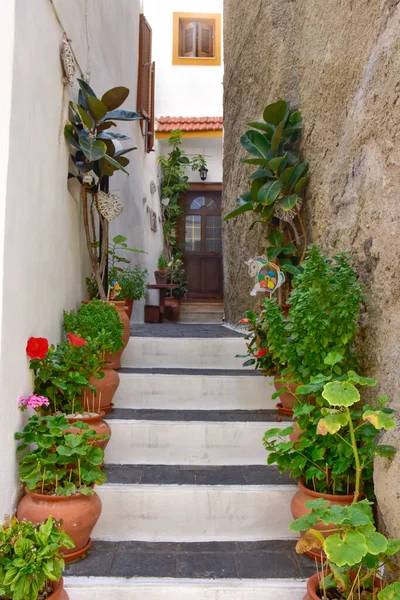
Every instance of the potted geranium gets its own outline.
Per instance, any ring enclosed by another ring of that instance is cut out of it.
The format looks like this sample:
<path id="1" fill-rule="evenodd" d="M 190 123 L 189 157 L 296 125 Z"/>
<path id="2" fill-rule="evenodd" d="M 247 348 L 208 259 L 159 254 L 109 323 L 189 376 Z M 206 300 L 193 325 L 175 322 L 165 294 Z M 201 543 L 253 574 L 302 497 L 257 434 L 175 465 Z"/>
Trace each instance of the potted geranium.
<path id="1" fill-rule="evenodd" d="M 19 453 L 28 449 L 19 462 L 19 477 L 25 485 L 26 493 L 19 504 L 17 513 L 18 519 L 26 519 L 38 524 L 51 515 L 57 520 L 62 519 L 62 528 L 73 540 L 75 548 L 67 547 L 64 551 L 64 556 L 67 561 L 80 557 L 91 545 L 90 535 L 101 513 L 101 501 L 93 488 L 94 484 L 101 485 L 107 478 L 101 469 L 104 459 L 104 451 L 94 443 L 105 436 L 99 436 L 84 422 L 75 422 L 76 433 L 69 432 L 69 423 L 63 414 L 47 416 L 33 415 L 21 433 L 15 433 L 15 439 L 21 442 L 18 448 Z M 34 443 L 35 447 L 29 451 Z"/>
<path id="2" fill-rule="evenodd" d="M 92 381 L 98 382 L 103 376 L 102 369 L 106 363 L 101 360 L 99 350 L 95 344 L 87 342 L 82 337 L 69 332 L 66 342 L 59 343 L 56 347 L 50 346 L 45 338 L 31 338 L 27 345 L 27 352 L 30 357 L 30 367 L 34 373 L 34 387 L 32 395 L 20 398 L 19 407 L 24 410 L 30 408 L 43 414 L 65 414 L 71 424 L 78 420 L 82 420 L 87 423 L 99 434 L 111 435 L 111 430 L 107 422 L 103 420 L 104 414 L 100 401 L 94 399 Z M 108 442 L 108 438 L 104 438 L 97 443 L 104 449 Z M 35 343 L 38 349 L 32 348 Z"/>
<path id="3" fill-rule="evenodd" d="M 168 265 L 170 261 L 164 254 L 161 254 L 158 259 L 157 266 L 157 270 L 153 272 L 155 276 L 156 284 L 166 284 L 169 273 L 168 269 Z"/>
<path id="4" fill-rule="evenodd" d="M 0 597 L 4 600 L 68 600 L 68 595 L 63 586 L 62 572 L 65 565 L 63 557 L 59 550 L 65 548 L 72 549 L 74 545 L 71 539 L 64 531 L 59 528 L 60 524 L 50 516 L 41 523 L 33 524 L 29 521 L 5 518 L 4 523 L 0 525 Z"/>
<path id="5" fill-rule="evenodd" d="M 142 269 L 140 265 L 136 265 L 132 268 L 128 267 L 124 269 L 119 269 L 116 267 L 110 269 L 109 276 L 110 284 L 114 281 L 118 281 L 119 289 L 116 299 L 125 301 L 125 309 L 129 319 L 131 318 L 134 301 L 138 301 L 145 297 L 146 293 L 146 283 L 148 275 L 147 269 Z"/>
<path id="6" fill-rule="evenodd" d="M 238 324 L 247 326 L 247 333 L 245 337 L 246 341 L 247 351 L 247 355 L 237 355 L 236 357 L 245 359 L 243 367 L 255 366 L 253 368 L 262 370 L 266 376 L 274 375 L 276 371 L 272 355 L 269 351 L 266 330 L 263 324 L 263 313 L 256 314 L 252 311 L 246 311 L 246 317 L 240 320 Z"/>
<path id="7" fill-rule="evenodd" d="M 184 268 L 182 259 L 176 256 L 171 258 L 170 262 L 168 264 L 168 275 L 166 283 L 173 284 L 177 287 L 169 291 L 169 297 L 165 298 L 166 316 L 169 321 L 176 322 L 178 321 L 180 316 L 181 300 L 185 296 L 188 291 L 188 280 L 186 272 Z"/>

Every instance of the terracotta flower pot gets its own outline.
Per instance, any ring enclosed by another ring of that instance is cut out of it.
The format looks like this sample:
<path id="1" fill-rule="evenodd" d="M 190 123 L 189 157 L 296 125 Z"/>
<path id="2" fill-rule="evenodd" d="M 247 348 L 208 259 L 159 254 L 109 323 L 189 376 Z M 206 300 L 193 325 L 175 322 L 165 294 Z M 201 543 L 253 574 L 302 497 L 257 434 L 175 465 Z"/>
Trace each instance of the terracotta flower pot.
<path id="1" fill-rule="evenodd" d="M 167 270 L 158 270 L 154 271 L 155 281 L 156 279 L 156 284 L 161 285 L 166 284 L 169 273 L 169 269 L 165 269 Z"/>
<path id="2" fill-rule="evenodd" d="M 319 590 L 319 583 L 321 575 L 320 573 L 316 573 L 308 579 L 307 584 L 307 592 L 303 598 L 303 600 L 321 600 L 321 598 L 318 594 Z M 378 591 L 384 588 L 382 580 L 375 576 L 374 582 L 374 586 Z"/>
<path id="3" fill-rule="evenodd" d="M 105 358 L 110 364 L 111 368 L 118 371 L 121 367 L 121 358 L 122 354 L 128 343 L 130 338 L 130 321 L 126 312 L 126 305 L 125 301 L 111 301 L 108 303 L 115 307 L 118 312 L 120 319 L 124 326 L 122 337 L 124 345 L 124 347 L 116 353 L 112 355 L 107 354 Z"/>
<path id="4" fill-rule="evenodd" d="M 47 495 L 31 492 L 27 492 L 18 505 L 17 516 L 19 520 L 25 519 L 35 524 L 43 521 L 50 515 L 57 520 L 63 519 L 62 529 L 71 537 L 76 547 L 72 549 L 66 549 L 63 553 L 64 559 L 68 562 L 77 558 L 86 553 L 92 543 L 90 537 L 92 531 L 97 521 L 100 516 L 102 507 L 100 497 L 95 493 L 89 497 L 82 494 L 75 494 L 68 497 L 63 496 Z"/>
<path id="5" fill-rule="evenodd" d="M 165 308 L 166 306 L 165 313 L 166 319 L 171 322 L 175 323 L 179 320 L 180 312 L 180 300 L 174 297 L 165 298 Z"/>
<path id="6" fill-rule="evenodd" d="M 125 310 L 128 316 L 129 321 L 133 313 L 132 312 L 133 308 L 134 300 L 133 298 L 126 298 L 125 301 Z"/>
<path id="7" fill-rule="evenodd" d="M 296 419 L 292 424 L 292 426 L 294 429 L 293 433 L 289 435 L 289 439 L 293 442 L 296 442 L 302 432 L 299 427 Z"/>
<path id="8" fill-rule="evenodd" d="M 90 390 L 86 390 L 83 400 L 83 403 L 85 410 L 89 410 L 94 412 L 103 411 L 108 414 L 112 409 L 112 401 L 120 382 L 119 374 L 112 368 L 110 363 L 101 369 L 104 373 L 104 376 L 101 380 L 94 377 L 89 378 L 89 383 L 96 388 L 96 395 Z"/>
<path id="9" fill-rule="evenodd" d="M 52 588 L 53 588 L 53 592 L 47 597 L 47 600 L 69 600 L 69 597 L 63 585 L 63 578 L 61 577 L 58 581 L 54 582 L 51 582 Z"/>
<path id="10" fill-rule="evenodd" d="M 327 494 L 316 492 L 307 488 L 302 480 L 298 482 L 299 489 L 293 497 L 291 504 L 291 511 L 294 519 L 297 519 L 306 514 L 310 514 L 312 509 L 305 507 L 305 502 L 318 498 L 322 498 L 329 501 L 331 505 L 348 506 L 352 504 L 354 500 L 354 494 L 348 495 L 339 495 Z M 319 523 L 313 526 L 313 528 L 323 533 L 324 537 L 326 537 L 330 534 L 324 534 L 324 531 L 335 527 L 331 524 L 326 525 Z M 324 554 L 320 549 L 312 549 L 305 553 L 312 558 L 320 559 Z"/>
<path id="11" fill-rule="evenodd" d="M 101 410 L 100 414 L 94 416 L 86 417 L 78 418 L 80 417 L 72 418 L 68 418 L 69 423 L 73 424 L 78 421 L 81 421 L 88 424 L 90 428 L 96 431 L 96 434 L 101 435 L 105 434 L 111 436 L 111 429 L 109 425 L 103 418 L 105 416 L 105 412 Z M 106 439 L 93 442 L 93 446 L 102 448 L 104 451 L 109 442 L 110 438 Z M 75 427 L 71 427 L 70 430 L 71 433 L 79 433 L 79 429 Z"/>
<path id="12" fill-rule="evenodd" d="M 281 379 L 289 379 L 287 378 L 282 378 L 278 373 L 274 379 L 274 386 L 277 391 L 283 389 L 287 389 L 291 391 L 284 392 L 279 398 L 279 402 L 280 401 L 277 405 L 278 411 L 281 414 L 290 416 L 293 415 L 293 410 L 295 399 L 293 395 L 300 384 L 292 383 L 287 383 L 284 381 L 278 381 Z"/>

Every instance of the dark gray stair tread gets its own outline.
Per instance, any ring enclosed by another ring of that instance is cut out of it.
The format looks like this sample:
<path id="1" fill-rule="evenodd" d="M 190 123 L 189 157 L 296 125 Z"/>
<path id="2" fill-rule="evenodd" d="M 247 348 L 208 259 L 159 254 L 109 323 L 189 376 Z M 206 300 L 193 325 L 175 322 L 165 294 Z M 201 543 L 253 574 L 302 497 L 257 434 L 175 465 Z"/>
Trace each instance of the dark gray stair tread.
<path id="1" fill-rule="evenodd" d="M 194 410 L 156 409 L 140 408 L 142 409 L 126 408 L 114 408 L 111 412 L 106 415 L 106 420 L 112 420 L 116 419 L 125 420 L 143 420 L 166 421 L 229 422 L 263 422 L 268 423 L 272 422 L 291 421 L 290 417 L 278 415 L 277 410 Z"/>
<path id="2" fill-rule="evenodd" d="M 231 377 L 253 376 L 260 377 L 264 376 L 263 372 L 254 368 L 250 369 L 212 369 L 176 368 L 166 368 L 156 367 L 146 368 L 124 367 L 117 372 L 127 374 L 141 374 L 145 375 L 149 374 L 166 375 L 188 375 L 211 376 L 220 377 L 224 376 Z M 266 386 L 269 386 L 268 382 L 266 382 Z"/>
<path id="3" fill-rule="evenodd" d="M 113 484 L 195 485 L 287 485 L 296 483 L 286 473 L 280 474 L 275 466 L 261 465 L 227 466 L 155 465 L 127 465 L 107 464 L 104 468 L 107 478 L 107 482 Z"/>
<path id="4" fill-rule="evenodd" d="M 127 542 L 115 542 L 95 541 L 89 551 L 86 559 L 67 564 L 65 576 L 70 577 L 114 577 L 133 578 L 144 577 L 149 578 L 232 579 L 306 579 L 315 573 L 315 562 L 295 553 L 295 541 L 279 540 L 271 541 L 243 542 L 204 542 L 182 543 L 133 541 Z"/>
<path id="5" fill-rule="evenodd" d="M 131 337 L 147 337 L 192 338 L 232 338 L 243 337 L 245 335 L 218 324 L 208 324 L 152 323 L 138 324 L 134 322 L 131 326 Z"/>

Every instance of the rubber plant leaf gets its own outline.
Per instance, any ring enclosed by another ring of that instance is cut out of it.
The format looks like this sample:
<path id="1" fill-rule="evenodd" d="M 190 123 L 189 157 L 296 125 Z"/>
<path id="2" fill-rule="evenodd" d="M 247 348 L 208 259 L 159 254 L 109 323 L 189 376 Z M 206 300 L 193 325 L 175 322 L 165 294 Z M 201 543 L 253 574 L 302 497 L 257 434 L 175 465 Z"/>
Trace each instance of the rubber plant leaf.
<path id="1" fill-rule="evenodd" d="M 282 156 L 274 158 L 268 162 L 268 166 L 271 170 L 275 172 L 278 170 L 282 163 L 285 158 L 284 156 Z"/>
<path id="2" fill-rule="evenodd" d="M 124 109 L 116 109 L 118 110 L 109 111 L 103 119 L 104 121 L 113 120 L 131 121 L 136 120 L 140 120 L 142 119 L 141 115 L 133 111 Z"/>
<path id="3" fill-rule="evenodd" d="M 250 122 L 249 121 L 248 126 L 253 127 L 262 131 L 263 131 L 269 135 L 266 135 L 267 139 L 270 140 L 275 130 L 275 127 L 269 123 L 261 122 Z"/>
<path id="4" fill-rule="evenodd" d="M 338 406 L 347 407 L 351 406 L 360 400 L 360 394 L 353 384 L 347 381 L 333 381 L 325 384 L 322 395 L 331 406 Z"/>
<path id="5" fill-rule="evenodd" d="M 262 158 L 267 158 L 270 150 L 270 145 L 268 141 L 262 134 L 257 131 L 253 130 L 249 130 L 241 136 L 240 141 L 242 147 L 246 149 L 250 153 L 257 157 Z"/>
<path id="6" fill-rule="evenodd" d="M 309 176 L 307 175 L 299 179 L 294 188 L 294 192 L 297 194 L 300 194 L 301 190 L 302 191 L 309 179 Z"/>
<path id="7" fill-rule="evenodd" d="M 120 107 L 129 95 L 130 91 L 127 87 L 119 86 L 120 87 L 115 87 L 109 90 L 102 96 L 101 100 L 106 107 L 108 111 L 114 110 Z"/>
<path id="8" fill-rule="evenodd" d="M 279 100 L 276 102 L 266 106 L 263 112 L 263 117 L 264 121 L 272 124 L 278 126 L 281 121 L 285 120 L 288 112 L 290 108 L 290 104 L 283 100 Z"/>
<path id="9" fill-rule="evenodd" d="M 83 80 L 78 78 L 77 80 L 80 87 L 84 94 L 88 95 L 86 96 L 96 97 L 96 95 L 88 83 Z"/>
<path id="10" fill-rule="evenodd" d="M 97 138 L 100 139 L 115 139 L 124 140 L 131 139 L 127 135 L 116 132 L 111 132 L 105 131 L 107 132 L 101 132 L 97 134 Z"/>
<path id="11" fill-rule="evenodd" d="M 240 162 L 253 165 L 266 166 L 268 165 L 270 161 L 268 159 L 264 158 L 249 158 L 243 159 L 244 158 L 240 159 Z"/>
<path id="12" fill-rule="evenodd" d="M 253 210 L 253 204 L 250 202 L 246 202 L 224 217 L 224 221 L 234 218 L 249 211 Z"/>
<path id="13" fill-rule="evenodd" d="M 74 134 L 75 131 L 73 126 L 67 124 L 64 129 L 64 136 L 67 142 L 73 147 L 78 150 L 81 150 L 81 147 L 79 143 Z"/>
<path id="14" fill-rule="evenodd" d="M 279 199 L 278 203 L 279 205 L 283 210 L 287 212 L 289 211 L 295 206 L 298 199 L 298 195 L 296 194 L 291 194 L 291 195 L 283 197 L 284 198 Z"/>
<path id="15" fill-rule="evenodd" d="M 275 246 L 281 246 L 283 239 L 283 235 L 279 230 L 275 229 L 271 231 L 270 231 L 267 237 L 268 242 L 272 245 Z"/>
<path id="16" fill-rule="evenodd" d="M 272 177 L 273 173 L 268 169 L 263 168 L 259 168 L 248 177 L 249 180 L 252 180 L 262 178 Z"/>
<path id="17" fill-rule="evenodd" d="M 269 205 L 273 204 L 281 191 L 282 187 L 282 181 L 273 181 L 265 183 L 259 190 L 258 193 L 257 198 L 260 203 L 265 205 Z"/>
<path id="18" fill-rule="evenodd" d="M 102 101 L 95 97 L 87 96 L 86 99 L 87 105 L 89 112 L 92 116 L 97 123 L 106 116 L 107 112 L 107 108 Z"/>
<path id="19" fill-rule="evenodd" d="M 131 147 L 129 148 L 120 150 L 116 152 L 115 151 L 114 157 L 118 157 L 123 155 L 129 152 L 137 149 L 137 147 Z"/>
<path id="20" fill-rule="evenodd" d="M 284 121 L 282 121 L 276 128 L 271 140 L 271 151 L 273 155 L 276 155 L 282 138 L 284 126 Z"/>
<path id="21" fill-rule="evenodd" d="M 305 162 L 297 165 L 292 172 L 289 178 L 287 183 L 288 187 L 292 188 L 298 181 L 303 173 L 307 168 L 309 163 Z"/>
<path id="22" fill-rule="evenodd" d="M 120 170 L 129 175 L 128 171 L 118 162 L 112 157 L 106 154 L 104 157 L 105 160 L 116 169 Z"/>
<path id="23" fill-rule="evenodd" d="M 107 147 L 101 140 L 97 140 L 89 136 L 84 136 L 80 135 L 79 138 L 80 147 L 88 160 L 92 162 L 92 161 L 96 161 L 103 157 L 106 153 Z"/>

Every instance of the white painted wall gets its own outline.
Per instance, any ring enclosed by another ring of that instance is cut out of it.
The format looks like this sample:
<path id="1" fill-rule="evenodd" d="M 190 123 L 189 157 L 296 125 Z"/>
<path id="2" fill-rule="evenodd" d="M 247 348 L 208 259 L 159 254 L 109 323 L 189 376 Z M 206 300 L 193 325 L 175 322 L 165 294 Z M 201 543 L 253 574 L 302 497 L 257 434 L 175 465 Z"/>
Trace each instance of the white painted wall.
<path id="1" fill-rule="evenodd" d="M 125 85 L 132 90 L 125 107 L 136 109 L 138 24 L 141 0 L 53 0 L 61 23 L 57 19 L 50 0 L 8 0 L 2 12 L 1 54 L 2 58 L 2 93 L 0 111 L 2 130 L 0 145 L 0 278 L 0 330 L 1 348 L 0 371 L 0 478 L 3 492 L 0 497 L 0 518 L 14 509 L 18 494 L 14 434 L 22 426 L 22 416 L 17 409 L 18 397 L 31 392 L 32 379 L 25 353 L 26 340 L 31 336 L 43 336 L 56 344 L 62 337 L 62 310 L 76 308 L 85 294 L 84 278 L 88 271 L 88 263 L 82 229 L 79 195 L 66 185 L 70 154 L 63 137 L 69 97 L 76 97 L 76 90 L 63 85 L 59 51 L 64 29 L 70 38 L 80 66 L 89 75 L 92 87 L 100 94 L 114 85 Z M 112 232 L 128 235 L 130 245 L 150 251 L 148 255 L 139 255 L 141 262 L 152 270 L 162 245 L 161 234 L 151 234 L 147 213 L 142 201 L 143 196 L 158 210 L 158 199 L 150 196 L 149 181 L 156 178 L 155 154 L 145 155 L 139 123 L 131 123 L 119 128 L 129 133 L 138 149 L 132 155 L 129 177 L 118 175 L 111 188 L 118 189 L 125 204 L 125 212 L 113 225 Z M 15 44 L 13 57 L 14 5 L 15 9 Z"/>
<path id="2" fill-rule="evenodd" d="M 144 12 L 153 29 L 153 58 L 156 62 L 156 116 L 222 116 L 223 74 L 223 66 L 192 66 L 172 65 L 172 41 L 173 37 L 172 20 L 172 12 L 222 13 L 223 5 L 223 0 L 144 0 Z"/>

